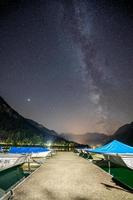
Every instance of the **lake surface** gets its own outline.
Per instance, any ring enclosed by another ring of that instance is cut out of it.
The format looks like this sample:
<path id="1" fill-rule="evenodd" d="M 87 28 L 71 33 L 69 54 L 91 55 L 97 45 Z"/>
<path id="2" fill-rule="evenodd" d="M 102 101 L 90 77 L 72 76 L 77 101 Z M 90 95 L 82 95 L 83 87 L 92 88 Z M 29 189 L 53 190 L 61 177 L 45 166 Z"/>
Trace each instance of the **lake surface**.
<path id="1" fill-rule="evenodd" d="M 0 173 L 0 188 L 6 191 L 7 191 L 14 186 L 14 185 L 27 176 L 27 174 L 25 174 L 21 166 L 16 166 L 5 170 L 1 170 Z"/>
<path id="2" fill-rule="evenodd" d="M 125 167 L 111 167 L 110 169 L 110 173 L 115 179 L 119 181 L 123 184 L 127 186 L 132 189 L 133 189 L 133 170 L 130 169 Z M 102 169 L 109 173 L 109 168 L 107 167 L 101 167 Z"/>

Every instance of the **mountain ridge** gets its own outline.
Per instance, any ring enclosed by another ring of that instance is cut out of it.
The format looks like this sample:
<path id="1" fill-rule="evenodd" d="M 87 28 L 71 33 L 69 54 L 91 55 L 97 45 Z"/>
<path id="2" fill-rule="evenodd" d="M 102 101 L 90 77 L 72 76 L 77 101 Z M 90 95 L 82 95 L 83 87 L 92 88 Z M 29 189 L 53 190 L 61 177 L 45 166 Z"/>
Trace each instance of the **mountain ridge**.
<path id="1" fill-rule="evenodd" d="M 36 122 L 34 120 L 25 118 L 16 111 L 0 96 L 0 141 L 10 143 L 14 142 L 15 143 L 19 142 L 20 143 L 34 143 L 45 143 L 49 142 L 58 143 L 70 143 L 71 141 L 75 141 L 75 143 L 94 145 L 104 144 L 113 140 L 117 140 L 129 145 L 133 146 L 133 122 L 124 125 L 119 128 L 115 131 L 115 133 L 110 136 L 107 135 L 103 133 L 97 133 L 97 132 L 82 134 L 83 135 L 78 135 L 67 133 L 58 134 L 53 130 L 51 130 Z"/>
<path id="2" fill-rule="evenodd" d="M 59 134 L 52 130 L 50 130 L 42 125 L 30 119 L 28 119 L 24 117 L 17 112 L 0 96 L 0 140 L 2 141 L 15 142 L 20 141 L 18 142 L 31 143 L 37 143 L 46 142 L 50 141 L 56 143 L 56 142 L 67 143 L 67 140 L 66 140 L 59 135 Z"/>
<path id="3" fill-rule="evenodd" d="M 68 140 L 72 140 L 76 142 L 80 143 L 81 140 L 83 144 L 88 144 L 92 146 L 95 146 L 105 144 L 110 142 L 114 140 L 117 140 L 131 146 L 133 146 L 133 122 L 130 123 L 126 124 L 125 124 L 119 128 L 111 135 L 107 135 L 103 133 L 99 133 L 93 132 L 94 133 L 89 132 L 85 134 L 79 135 L 67 133 L 62 133 L 61 136 Z"/>
<path id="4" fill-rule="evenodd" d="M 110 138 L 111 141 L 115 139 L 116 140 L 120 141 L 126 144 L 133 146 L 133 122 L 126 124 L 117 129 L 115 132 Z"/>

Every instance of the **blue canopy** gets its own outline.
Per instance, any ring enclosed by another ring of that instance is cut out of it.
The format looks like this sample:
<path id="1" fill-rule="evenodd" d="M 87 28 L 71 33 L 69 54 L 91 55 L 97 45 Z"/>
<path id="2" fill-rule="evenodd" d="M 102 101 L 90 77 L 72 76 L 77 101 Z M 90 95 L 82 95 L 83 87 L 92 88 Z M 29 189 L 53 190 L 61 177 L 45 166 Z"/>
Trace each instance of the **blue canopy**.
<path id="1" fill-rule="evenodd" d="M 88 152 L 103 154 L 130 154 L 132 153 L 133 155 L 133 147 L 127 145 L 123 143 L 116 140 L 113 141 L 103 146 L 93 149 L 86 149 L 87 153 Z"/>
<path id="2" fill-rule="evenodd" d="M 14 147 L 14 146 L 10 148 L 9 153 L 14 153 L 27 154 L 36 153 L 49 151 L 49 149 L 48 148 L 40 147 Z"/>

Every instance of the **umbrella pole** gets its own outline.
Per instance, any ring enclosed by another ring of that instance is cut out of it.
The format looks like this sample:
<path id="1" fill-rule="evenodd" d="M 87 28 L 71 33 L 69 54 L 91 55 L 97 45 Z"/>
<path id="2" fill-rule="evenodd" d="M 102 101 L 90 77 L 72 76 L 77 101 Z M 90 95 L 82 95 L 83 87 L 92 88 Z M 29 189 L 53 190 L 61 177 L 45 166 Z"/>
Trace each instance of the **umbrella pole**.
<path id="1" fill-rule="evenodd" d="M 28 169 L 30 173 L 31 171 L 30 160 L 31 156 L 29 154 L 28 159 Z"/>
<path id="2" fill-rule="evenodd" d="M 109 173 L 110 175 L 110 163 L 109 154 L 108 156 L 108 161 Z"/>

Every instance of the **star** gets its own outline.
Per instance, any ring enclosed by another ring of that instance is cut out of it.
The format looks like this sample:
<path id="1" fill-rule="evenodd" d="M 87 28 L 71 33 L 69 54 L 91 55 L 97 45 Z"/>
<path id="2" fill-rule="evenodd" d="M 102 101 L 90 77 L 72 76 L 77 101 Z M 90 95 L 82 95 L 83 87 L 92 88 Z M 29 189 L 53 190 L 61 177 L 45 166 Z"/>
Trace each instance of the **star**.
<path id="1" fill-rule="evenodd" d="M 29 98 L 27 98 L 27 102 L 31 102 L 31 99 Z"/>

